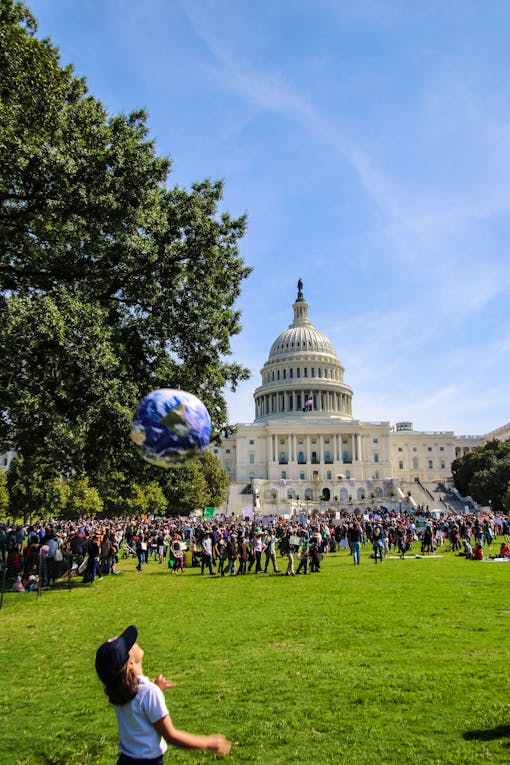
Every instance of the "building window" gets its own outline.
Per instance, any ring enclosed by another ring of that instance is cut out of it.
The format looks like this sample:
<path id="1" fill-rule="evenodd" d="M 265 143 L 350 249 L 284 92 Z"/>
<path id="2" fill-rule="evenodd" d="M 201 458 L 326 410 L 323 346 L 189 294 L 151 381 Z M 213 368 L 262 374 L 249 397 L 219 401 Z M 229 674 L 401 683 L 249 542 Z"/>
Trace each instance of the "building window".
<path id="1" fill-rule="evenodd" d="M 324 460 L 326 464 L 332 464 L 333 461 L 331 457 L 331 452 L 329 451 L 325 451 L 324 456 Z"/>
<path id="2" fill-rule="evenodd" d="M 343 438 L 342 441 L 343 444 L 347 444 L 348 443 L 348 439 L 347 438 Z"/>
<path id="3" fill-rule="evenodd" d="M 289 369 L 289 376 L 292 380 L 293 376 L 293 369 L 291 369 L 293 368 Z"/>
<path id="4" fill-rule="evenodd" d="M 346 473 L 346 479 L 349 480 L 350 480 L 351 476 L 351 474 L 349 470 L 347 470 Z"/>
<path id="5" fill-rule="evenodd" d="M 330 444 L 330 439 L 328 438 L 329 439 L 325 439 L 324 442 L 326 444 Z"/>
<path id="6" fill-rule="evenodd" d="M 374 453 L 374 462 L 377 463 L 379 462 L 379 455 L 378 453 Z"/>
<path id="7" fill-rule="evenodd" d="M 231 450 L 230 449 L 226 449 L 225 452 L 226 454 L 230 454 Z"/>
<path id="8" fill-rule="evenodd" d="M 286 379 L 286 369 L 284 369 L 283 372 L 283 379 Z"/>
<path id="9" fill-rule="evenodd" d="M 312 445 L 313 444 L 317 444 L 317 439 L 313 438 L 311 440 Z"/>
<path id="10" fill-rule="evenodd" d="M 327 480 L 332 480 L 332 471 L 328 470 L 326 474 Z"/>
<path id="11" fill-rule="evenodd" d="M 445 461 L 443 460 L 442 459 L 440 463 L 441 469 L 445 469 Z"/>
<path id="12" fill-rule="evenodd" d="M 277 370 L 277 380 L 280 380 L 280 370 Z"/>
<path id="13" fill-rule="evenodd" d="M 300 368 L 297 368 L 296 373 L 297 378 L 300 378 Z"/>
<path id="14" fill-rule="evenodd" d="M 380 475 L 379 471 L 376 471 L 374 475 L 374 477 L 376 480 L 380 479 Z"/>
<path id="15" fill-rule="evenodd" d="M 287 464 L 286 452 L 285 451 L 281 451 L 279 456 L 279 460 L 280 464 Z"/>
<path id="16" fill-rule="evenodd" d="M 303 371 L 303 376 L 306 377 L 308 376 L 308 368 L 305 367 Z"/>
<path id="17" fill-rule="evenodd" d="M 399 469 L 403 471 L 404 465 L 403 461 L 399 461 Z"/>
<path id="18" fill-rule="evenodd" d="M 314 464 L 319 464 L 319 461 L 317 457 L 317 453 L 316 451 L 312 451 L 311 458 L 311 463 Z"/>
<path id="19" fill-rule="evenodd" d="M 272 381 L 273 381 L 275 380 L 274 369 L 272 372 Z"/>
<path id="20" fill-rule="evenodd" d="M 432 447 L 428 447 L 428 451 L 431 452 L 432 451 Z"/>
<path id="21" fill-rule="evenodd" d="M 378 438 L 376 437 L 373 438 L 373 443 L 376 444 L 378 444 Z"/>
<path id="22" fill-rule="evenodd" d="M 312 367 L 311 370 L 311 377 L 315 377 L 315 368 Z"/>
<path id="23" fill-rule="evenodd" d="M 418 470 L 419 468 L 419 461 L 417 457 L 414 457 L 413 460 L 413 470 Z"/>
<path id="24" fill-rule="evenodd" d="M 249 440 L 249 445 L 254 445 L 254 440 L 252 439 Z"/>
<path id="25" fill-rule="evenodd" d="M 304 453 L 305 452 L 300 451 L 298 454 L 298 464 L 306 464 Z"/>
<path id="26" fill-rule="evenodd" d="M 399 447 L 398 450 L 398 452 L 402 452 L 402 447 Z"/>
<path id="27" fill-rule="evenodd" d="M 215 453 L 213 454 L 218 454 L 218 449 L 216 448 L 214 448 L 213 452 Z"/>
<path id="28" fill-rule="evenodd" d="M 299 476 L 300 478 L 300 480 L 305 480 L 305 474 L 304 472 L 300 472 Z"/>
<path id="29" fill-rule="evenodd" d="M 280 445 L 285 445 L 286 442 L 285 439 L 280 439 Z"/>
<path id="30" fill-rule="evenodd" d="M 281 480 L 286 480 L 287 476 L 287 475 L 286 471 L 282 471 L 281 474 Z"/>
<path id="31" fill-rule="evenodd" d="M 428 462 L 428 469 L 433 469 L 433 462 L 434 461 L 430 460 Z"/>
<path id="32" fill-rule="evenodd" d="M 318 368 L 318 377 L 321 378 L 322 376 L 322 369 L 320 368 Z"/>
<path id="33" fill-rule="evenodd" d="M 229 462 L 225 462 L 225 470 L 226 468 L 227 472 L 230 472 L 231 468 L 231 463 Z"/>
<path id="34" fill-rule="evenodd" d="M 444 451 L 444 447 L 442 446 L 438 449 L 442 452 Z"/>
<path id="35" fill-rule="evenodd" d="M 303 443 L 304 445 L 304 440 L 302 439 L 298 439 L 298 444 L 302 445 Z"/>
<path id="36" fill-rule="evenodd" d="M 251 465 L 255 464 L 255 456 L 254 454 L 250 454 L 249 457 L 249 464 Z"/>
<path id="37" fill-rule="evenodd" d="M 413 447 L 413 452 L 417 452 L 417 447 Z"/>

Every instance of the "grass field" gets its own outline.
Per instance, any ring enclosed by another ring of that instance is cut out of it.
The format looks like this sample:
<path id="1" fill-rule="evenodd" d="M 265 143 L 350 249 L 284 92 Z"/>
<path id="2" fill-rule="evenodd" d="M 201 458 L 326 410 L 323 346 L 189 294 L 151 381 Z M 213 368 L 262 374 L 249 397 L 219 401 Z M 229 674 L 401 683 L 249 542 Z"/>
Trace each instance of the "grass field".
<path id="1" fill-rule="evenodd" d="M 139 627 L 139 642 L 145 650 L 144 670 L 151 678 L 161 671 L 178 686 L 165 694 L 175 726 L 199 733 L 223 733 L 235 742 L 228 762 L 285 765 L 296 763 L 503 763 L 510 762 L 510 702 L 508 664 L 510 613 L 510 565 L 467 561 L 450 553 L 436 559 L 386 560 L 382 567 L 369 560 L 367 547 L 357 568 L 346 552 L 331 554 L 324 560 L 320 574 L 294 577 L 250 574 L 244 577 L 200 577 L 198 569 L 187 569 L 183 577 L 170 575 L 166 567 L 151 562 L 140 575 L 133 560 L 120 561 L 121 576 L 109 577 L 90 585 L 41 593 L 6 594 L 0 617 L 0 761 L 5 765 L 104 765 L 116 762 L 116 720 L 93 670 L 97 645 L 132 622 Z M 213 754 L 172 749 L 166 756 L 168 762 L 205 764 L 216 759 Z"/>

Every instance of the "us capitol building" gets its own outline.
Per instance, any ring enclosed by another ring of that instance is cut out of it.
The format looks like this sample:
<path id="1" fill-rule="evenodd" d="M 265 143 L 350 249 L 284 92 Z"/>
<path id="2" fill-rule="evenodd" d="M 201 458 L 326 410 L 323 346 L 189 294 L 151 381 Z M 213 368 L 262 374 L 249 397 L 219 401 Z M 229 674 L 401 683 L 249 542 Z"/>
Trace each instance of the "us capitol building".
<path id="1" fill-rule="evenodd" d="M 423 504 L 441 509 L 448 489 L 452 487 L 451 464 L 456 458 L 492 439 L 510 438 L 510 423 L 484 436 L 457 436 L 451 431 L 431 432 L 415 432 L 411 422 L 365 422 L 354 418 L 352 406 L 353 391 L 344 380 L 344 369 L 330 340 L 312 324 L 308 314 L 309 306 L 303 295 L 303 283 L 299 280 L 297 297 L 293 305 L 294 320 L 274 341 L 261 372 L 261 385 L 254 391 L 255 419 L 253 423 L 236 425 L 235 434 L 213 449 L 230 475 L 229 497 L 221 511 L 228 515 L 241 513 L 249 508 L 260 514 L 288 514 L 321 510 L 360 509 L 375 503 L 390 506 Z"/>

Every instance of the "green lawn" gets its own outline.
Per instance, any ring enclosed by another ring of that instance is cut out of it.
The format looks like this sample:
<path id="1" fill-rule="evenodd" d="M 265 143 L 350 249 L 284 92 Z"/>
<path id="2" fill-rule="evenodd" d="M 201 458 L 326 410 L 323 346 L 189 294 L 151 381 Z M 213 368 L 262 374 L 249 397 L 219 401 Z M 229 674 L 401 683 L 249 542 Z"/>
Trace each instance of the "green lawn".
<path id="1" fill-rule="evenodd" d="M 297 763 L 459 763 L 510 762 L 510 705 L 508 663 L 508 644 L 510 621 L 510 565 L 468 561 L 448 553 L 441 559 L 386 560 L 382 567 L 368 560 L 368 547 L 358 568 L 344 551 L 326 557 L 320 574 L 294 577 L 251 574 L 241 578 L 200 576 L 197 569 L 187 569 L 182 577 L 170 575 L 167 569 L 153 562 L 138 574 L 133 560 L 120 561 L 121 576 L 105 578 L 92 585 L 41 593 L 6 594 L 0 617 L 0 760 L 6 765 L 84 765 L 116 762 L 116 718 L 94 673 L 94 653 L 99 643 L 134 622 L 139 628 L 139 641 L 146 653 L 144 669 L 152 677 L 160 671 L 179 684 L 165 693 L 174 724 L 197 733 L 225 733 L 234 743 L 229 762 L 275 765 Z M 173 750 L 167 754 L 167 762 L 204 763 L 216 760 L 210 753 Z"/>

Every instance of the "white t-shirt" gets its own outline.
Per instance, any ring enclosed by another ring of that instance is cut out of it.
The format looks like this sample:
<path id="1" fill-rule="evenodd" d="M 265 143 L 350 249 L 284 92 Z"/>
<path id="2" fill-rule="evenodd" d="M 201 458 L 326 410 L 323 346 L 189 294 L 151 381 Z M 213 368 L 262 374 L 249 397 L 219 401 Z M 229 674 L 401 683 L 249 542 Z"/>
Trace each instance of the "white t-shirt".
<path id="1" fill-rule="evenodd" d="M 161 756 L 167 749 L 166 741 L 156 732 L 153 724 L 168 715 L 166 703 L 161 689 L 144 676 L 140 676 L 137 695 L 129 702 L 123 705 L 114 705 L 118 723 L 119 745 L 119 750 L 128 756 L 134 758 L 152 759 Z"/>

